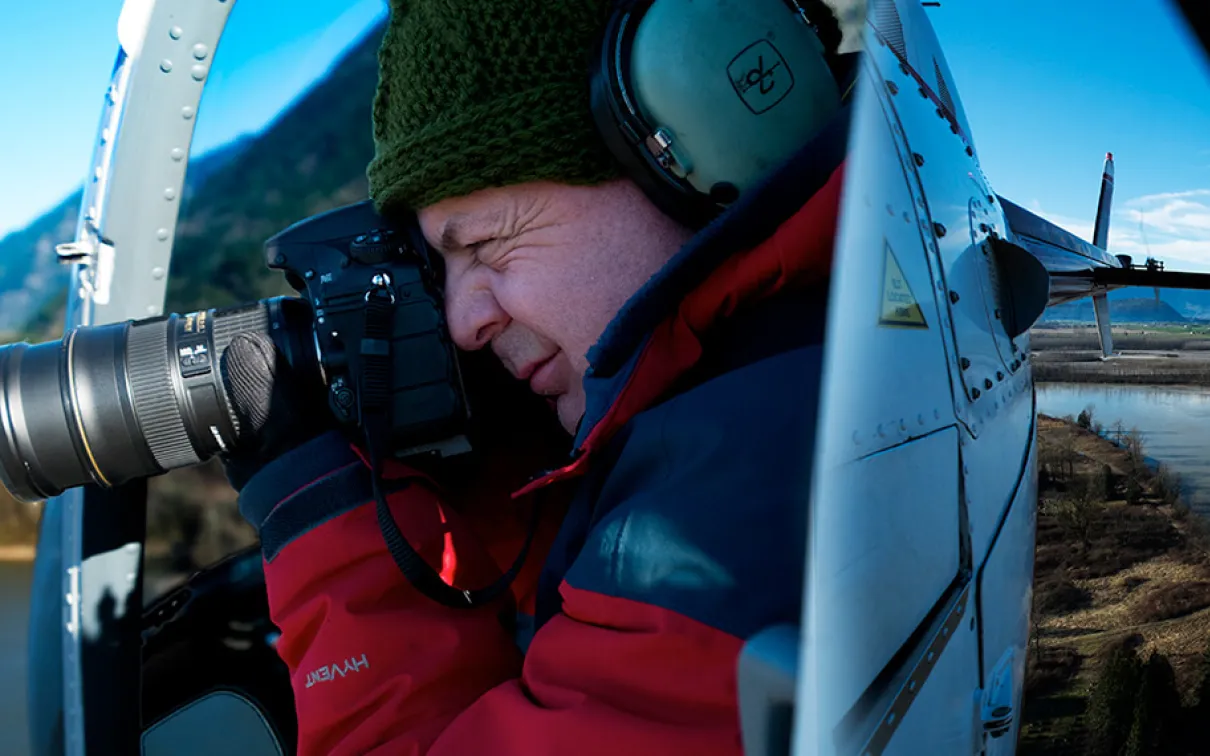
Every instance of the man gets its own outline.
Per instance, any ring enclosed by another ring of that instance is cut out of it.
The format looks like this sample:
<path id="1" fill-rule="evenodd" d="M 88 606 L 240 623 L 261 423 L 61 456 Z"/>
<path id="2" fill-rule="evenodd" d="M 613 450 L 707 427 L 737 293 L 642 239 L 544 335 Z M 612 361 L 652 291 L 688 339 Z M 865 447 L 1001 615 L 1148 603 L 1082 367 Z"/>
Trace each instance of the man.
<path id="1" fill-rule="evenodd" d="M 480 609 L 449 608 L 430 600 L 403 579 L 388 553 L 368 492 L 365 457 L 337 434 L 327 433 L 281 453 L 308 436 L 284 417 L 228 469 L 241 493 L 241 510 L 262 532 L 270 606 L 294 684 L 301 754 L 404 753 L 457 754 L 657 753 L 732 754 L 740 752 L 735 665 L 744 640 L 768 625 L 797 621 L 801 606 L 807 479 L 811 458 L 827 274 L 836 222 L 846 126 L 843 111 L 794 158 L 707 228 L 687 228 L 657 209 L 605 149 L 589 114 L 587 66 L 611 7 L 607 1 L 396 2 L 380 55 L 381 79 L 374 112 L 377 155 L 369 170 L 372 196 L 385 216 L 415 207 L 425 236 L 444 258 L 449 331 L 464 351 L 491 350 L 512 376 L 546 399 L 574 440 L 572 456 L 510 498 L 500 487 L 466 493 L 398 463 L 387 467 L 391 511 L 404 537 L 453 587 L 474 590 L 494 582 L 518 553 L 532 496 L 552 501 L 529 558 L 506 596 Z M 279 369 L 265 342 L 240 340 L 228 352 L 229 370 L 271 376 Z M 514 415 L 498 453 L 543 443 L 532 425 Z"/>

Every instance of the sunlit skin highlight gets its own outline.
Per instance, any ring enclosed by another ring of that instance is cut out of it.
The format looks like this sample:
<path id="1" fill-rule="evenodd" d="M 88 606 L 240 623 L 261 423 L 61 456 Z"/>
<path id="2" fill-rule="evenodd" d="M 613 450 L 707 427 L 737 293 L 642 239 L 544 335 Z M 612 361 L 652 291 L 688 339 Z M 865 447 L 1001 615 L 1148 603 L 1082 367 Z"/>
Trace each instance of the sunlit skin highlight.
<path id="1" fill-rule="evenodd" d="M 490 346 L 509 372 L 530 384 L 531 390 L 551 399 L 563 427 L 573 434 L 586 409 L 582 379 L 588 367 L 587 353 L 620 309 L 683 245 L 692 233 L 660 212 L 632 182 L 622 179 L 592 186 L 572 186 L 548 182 L 536 182 L 482 190 L 465 196 L 443 200 L 420 210 L 417 216 L 426 239 L 442 254 L 446 267 L 446 312 L 452 337 L 461 349 L 475 350 Z"/>

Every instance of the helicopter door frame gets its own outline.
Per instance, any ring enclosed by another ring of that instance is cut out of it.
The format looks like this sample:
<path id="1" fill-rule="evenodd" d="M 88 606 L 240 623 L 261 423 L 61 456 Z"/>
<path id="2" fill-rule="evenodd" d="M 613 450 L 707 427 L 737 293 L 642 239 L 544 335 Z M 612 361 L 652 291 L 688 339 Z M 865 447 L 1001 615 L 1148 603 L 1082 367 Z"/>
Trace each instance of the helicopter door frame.
<path id="1" fill-rule="evenodd" d="M 199 104 L 212 61 L 235 0 L 125 0 L 118 23 L 118 54 L 104 101 L 74 241 L 57 248 L 62 261 L 72 264 L 64 333 L 80 327 L 162 315 L 180 204 Z M 46 502 L 35 563 L 30 626 L 29 719 L 31 741 L 35 754 L 138 753 L 141 730 L 141 664 L 142 568 L 146 521 L 146 480 L 110 491 L 91 486 L 74 489 Z"/>

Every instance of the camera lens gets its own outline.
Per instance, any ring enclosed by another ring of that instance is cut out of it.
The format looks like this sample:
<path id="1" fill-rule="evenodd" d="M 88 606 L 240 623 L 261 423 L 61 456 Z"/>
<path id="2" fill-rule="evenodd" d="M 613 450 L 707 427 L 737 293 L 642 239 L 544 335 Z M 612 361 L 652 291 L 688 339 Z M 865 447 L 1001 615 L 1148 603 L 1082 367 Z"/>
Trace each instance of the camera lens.
<path id="1" fill-rule="evenodd" d="M 31 346 L 23 343 L 0 347 L 0 480 L 17 499 L 35 502 L 88 482 L 108 487 L 204 461 L 232 445 L 239 429 L 219 371 L 221 356 L 237 333 L 267 332 L 292 365 L 314 367 L 309 308 L 301 300 L 277 298 L 237 307 L 75 329 L 62 340 Z"/>

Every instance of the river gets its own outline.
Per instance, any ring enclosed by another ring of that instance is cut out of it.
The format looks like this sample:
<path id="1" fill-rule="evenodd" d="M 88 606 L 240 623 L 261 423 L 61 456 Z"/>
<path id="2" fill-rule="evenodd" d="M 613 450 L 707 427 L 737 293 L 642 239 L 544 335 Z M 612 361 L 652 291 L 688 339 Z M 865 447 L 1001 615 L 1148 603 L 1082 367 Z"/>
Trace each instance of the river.
<path id="1" fill-rule="evenodd" d="M 1141 433 L 1146 455 L 1167 465 L 1182 478 L 1188 503 L 1193 511 L 1210 517 L 1210 389 L 1124 385 L 1047 383 L 1037 385 L 1039 413 L 1055 416 L 1078 415 L 1085 407 L 1092 406 L 1095 419 L 1109 430 L 1119 419 L 1127 430 L 1135 428 Z"/>

